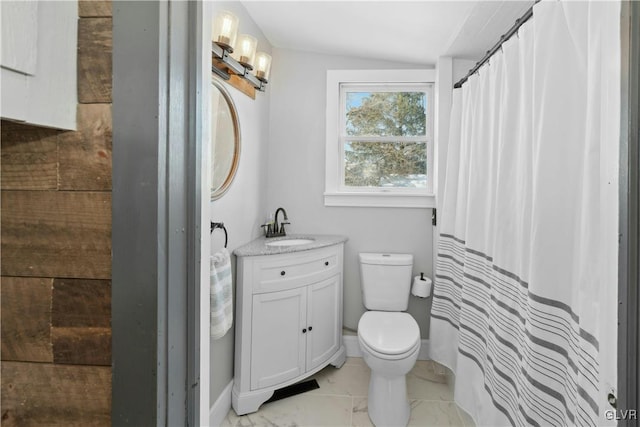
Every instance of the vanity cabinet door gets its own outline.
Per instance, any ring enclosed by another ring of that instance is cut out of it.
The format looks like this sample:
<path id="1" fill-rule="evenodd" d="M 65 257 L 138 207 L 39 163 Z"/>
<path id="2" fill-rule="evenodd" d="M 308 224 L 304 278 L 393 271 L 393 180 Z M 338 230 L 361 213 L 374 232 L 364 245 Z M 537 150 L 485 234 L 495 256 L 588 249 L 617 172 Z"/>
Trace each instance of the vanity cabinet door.
<path id="1" fill-rule="evenodd" d="M 325 362 L 336 353 L 340 346 L 341 322 L 341 275 L 337 274 L 326 280 L 319 282 L 308 287 L 307 304 L 307 323 L 308 327 L 307 340 L 307 360 L 306 367 L 307 371 L 311 370 Z"/>
<path id="2" fill-rule="evenodd" d="M 306 325 L 306 305 L 307 289 L 303 288 L 253 295 L 252 339 L 251 344 L 251 389 L 253 390 L 278 384 L 301 375 L 305 372 L 305 341 L 307 336 Z"/>

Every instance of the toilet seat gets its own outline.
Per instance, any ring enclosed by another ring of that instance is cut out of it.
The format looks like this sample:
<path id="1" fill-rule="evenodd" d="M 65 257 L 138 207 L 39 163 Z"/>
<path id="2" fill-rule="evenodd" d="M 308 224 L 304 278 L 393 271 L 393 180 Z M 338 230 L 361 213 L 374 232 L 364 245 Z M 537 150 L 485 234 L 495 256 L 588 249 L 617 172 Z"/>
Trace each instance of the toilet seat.
<path id="1" fill-rule="evenodd" d="M 417 342 L 409 351 L 400 354 L 392 355 L 381 353 L 372 348 L 368 345 L 360 338 L 359 339 L 360 348 L 364 352 L 368 352 L 372 356 L 376 358 L 381 360 L 392 361 L 398 361 L 403 359 L 412 358 L 413 354 L 419 351 L 421 343 Z"/>
<path id="2" fill-rule="evenodd" d="M 393 312 L 367 311 L 361 318 L 358 325 L 358 335 L 360 343 L 365 347 L 374 355 L 383 359 L 402 359 L 413 353 L 420 345 L 420 333 L 419 328 L 414 318 L 406 312 Z"/>

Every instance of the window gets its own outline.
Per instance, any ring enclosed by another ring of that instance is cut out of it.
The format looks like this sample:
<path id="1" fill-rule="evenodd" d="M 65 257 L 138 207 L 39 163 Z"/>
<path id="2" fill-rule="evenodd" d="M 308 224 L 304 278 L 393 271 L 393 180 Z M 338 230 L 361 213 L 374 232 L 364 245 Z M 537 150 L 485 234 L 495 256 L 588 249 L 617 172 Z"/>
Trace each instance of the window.
<path id="1" fill-rule="evenodd" d="M 432 70 L 386 70 L 382 71 L 328 71 L 327 100 L 327 137 L 325 206 L 433 207 L 433 124 Z"/>

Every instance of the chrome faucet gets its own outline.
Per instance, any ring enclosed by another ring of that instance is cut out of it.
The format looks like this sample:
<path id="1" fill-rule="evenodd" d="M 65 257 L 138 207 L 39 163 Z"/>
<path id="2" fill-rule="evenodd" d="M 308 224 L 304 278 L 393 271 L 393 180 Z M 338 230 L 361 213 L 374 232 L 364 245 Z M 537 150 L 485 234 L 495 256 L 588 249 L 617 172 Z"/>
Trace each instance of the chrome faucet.
<path id="1" fill-rule="evenodd" d="M 274 220 L 273 224 L 264 224 L 261 226 L 266 228 L 266 237 L 268 238 L 273 237 L 286 236 L 285 225 L 289 224 L 287 214 L 285 208 L 279 207 L 275 213 Z M 284 221 L 279 224 L 278 221 L 278 216 L 281 211 L 284 216 Z"/>

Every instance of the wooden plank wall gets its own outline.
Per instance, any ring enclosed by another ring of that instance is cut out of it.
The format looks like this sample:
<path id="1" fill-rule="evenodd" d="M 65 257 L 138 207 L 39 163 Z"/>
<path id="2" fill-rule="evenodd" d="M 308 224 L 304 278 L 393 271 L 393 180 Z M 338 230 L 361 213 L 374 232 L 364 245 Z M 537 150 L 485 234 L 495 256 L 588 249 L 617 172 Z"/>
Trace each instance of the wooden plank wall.
<path id="1" fill-rule="evenodd" d="M 67 132 L 2 121 L 1 126 L 1 276 L 0 290 L 1 306 L 1 426 L 107 426 L 111 424 L 111 144 L 111 88 L 112 34 L 111 1 L 79 1 L 78 50 L 78 82 L 77 131 Z"/>

